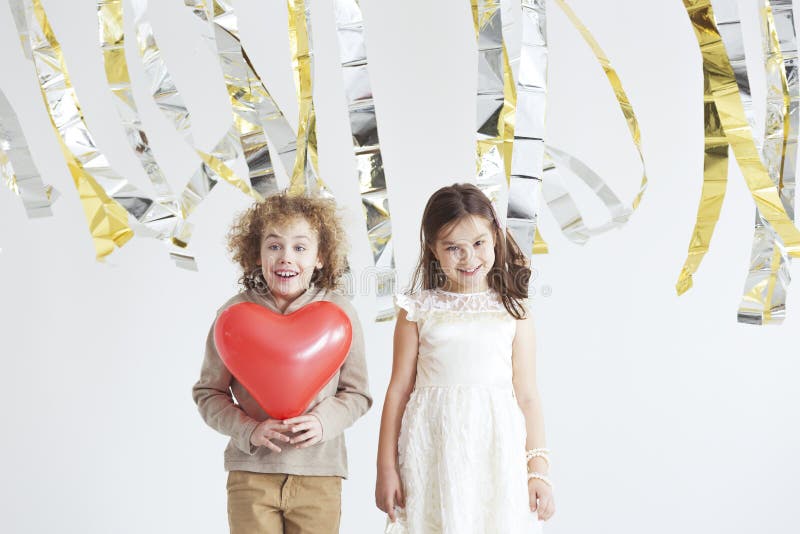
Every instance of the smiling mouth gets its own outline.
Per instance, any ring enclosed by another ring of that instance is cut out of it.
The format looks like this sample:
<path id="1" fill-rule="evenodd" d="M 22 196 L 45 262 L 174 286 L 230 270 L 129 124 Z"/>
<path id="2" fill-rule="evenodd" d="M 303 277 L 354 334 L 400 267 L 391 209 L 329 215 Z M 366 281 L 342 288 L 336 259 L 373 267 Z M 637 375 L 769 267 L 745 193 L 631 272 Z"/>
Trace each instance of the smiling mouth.
<path id="1" fill-rule="evenodd" d="M 456 269 L 460 272 L 467 275 L 471 275 L 477 273 L 480 268 L 480 265 L 470 269 Z"/>
<path id="2" fill-rule="evenodd" d="M 278 277 L 282 279 L 287 280 L 296 277 L 299 273 L 292 271 L 280 270 L 282 271 L 274 271 L 274 274 Z"/>

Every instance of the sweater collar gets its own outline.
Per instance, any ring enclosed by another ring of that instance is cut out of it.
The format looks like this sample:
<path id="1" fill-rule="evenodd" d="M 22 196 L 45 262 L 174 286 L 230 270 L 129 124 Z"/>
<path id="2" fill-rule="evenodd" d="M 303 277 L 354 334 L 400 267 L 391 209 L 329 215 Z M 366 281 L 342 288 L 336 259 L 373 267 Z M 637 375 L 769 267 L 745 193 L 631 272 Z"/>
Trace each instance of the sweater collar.
<path id="1" fill-rule="evenodd" d="M 294 312 L 312 301 L 319 300 L 325 293 L 326 289 L 316 286 L 310 286 L 307 290 L 294 299 L 288 306 L 283 314 L 286 315 Z M 260 304 L 277 313 L 281 313 L 271 292 L 267 291 L 263 293 L 259 293 L 250 288 L 247 293 L 250 300 Z"/>

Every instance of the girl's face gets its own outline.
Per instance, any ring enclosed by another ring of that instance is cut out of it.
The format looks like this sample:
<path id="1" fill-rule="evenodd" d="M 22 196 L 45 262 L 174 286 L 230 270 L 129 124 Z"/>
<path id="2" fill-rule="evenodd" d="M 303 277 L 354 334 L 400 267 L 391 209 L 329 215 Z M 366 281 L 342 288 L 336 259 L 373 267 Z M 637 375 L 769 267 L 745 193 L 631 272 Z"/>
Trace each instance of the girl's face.
<path id="1" fill-rule="evenodd" d="M 495 258 L 494 249 L 494 240 L 491 222 L 483 217 L 470 215 L 461 219 L 445 232 L 440 232 L 434 243 L 433 252 L 448 279 L 444 289 L 448 291 L 461 292 L 479 292 L 488 288 L 487 275 L 494 263 Z"/>
<path id="2" fill-rule="evenodd" d="M 262 242 L 259 262 L 266 282 L 275 299 L 284 302 L 293 300 L 308 289 L 315 268 L 319 269 L 324 266 L 320 259 L 317 233 L 304 218 L 300 217 L 278 226 L 271 225 L 266 228 Z"/>

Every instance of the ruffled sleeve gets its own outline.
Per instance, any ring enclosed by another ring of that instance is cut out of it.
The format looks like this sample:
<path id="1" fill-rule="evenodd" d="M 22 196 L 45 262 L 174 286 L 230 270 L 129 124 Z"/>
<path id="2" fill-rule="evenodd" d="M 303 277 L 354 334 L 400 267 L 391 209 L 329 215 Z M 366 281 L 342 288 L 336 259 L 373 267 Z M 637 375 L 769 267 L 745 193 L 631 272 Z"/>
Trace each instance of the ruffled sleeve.
<path id="1" fill-rule="evenodd" d="M 395 306 L 397 310 L 401 309 L 405 310 L 407 314 L 406 318 L 410 321 L 417 322 L 419 315 L 419 303 L 412 297 L 414 296 L 401 293 L 394 294 Z"/>

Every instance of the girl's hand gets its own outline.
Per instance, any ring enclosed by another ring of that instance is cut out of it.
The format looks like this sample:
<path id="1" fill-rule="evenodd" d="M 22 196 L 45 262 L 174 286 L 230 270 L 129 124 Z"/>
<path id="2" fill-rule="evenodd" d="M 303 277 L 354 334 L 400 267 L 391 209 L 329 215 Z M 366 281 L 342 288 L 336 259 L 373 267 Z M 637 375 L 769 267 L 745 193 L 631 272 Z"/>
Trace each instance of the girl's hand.
<path id="1" fill-rule="evenodd" d="M 281 452 L 281 449 L 271 441 L 272 439 L 290 443 L 290 437 L 280 433 L 289 430 L 284 423 L 278 420 L 272 419 L 267 419 L 259 424 L 254 430 L 250 439 L 251 443 L 255 446 L 265 446 L 275 452 Z"/>
<path id="2" fill-rule="evenodd" d="M 321 441 L 322 437 L 322 427 L 321 422 L 317 416 L 313 414 L 308 414 L 285 420 L 282 422 L 294 433 L 301 433 L 291 438 L 290 442 L 297 448 L 307 448 Z"/>
<path id="3" fill-rule="evenodd" d="M 375 496 L 377 508 L 388 514 L 392 522 L 396 521 L 395 506 L 405 507 L 405 500 L 401 480 L 397 469 L 393 468 L 386 470 L 379 470 L 377 476 Z"/>
<path id="4" fill-rule="evenodd" d="M 548 520 L 553 514 L 555 510 L 553 496 L 551 487 L 546 483 L 540 479 L 532 478 L 528 482 L 530 509 L 538 512 L 538 519 L 542 521 Z"/>

